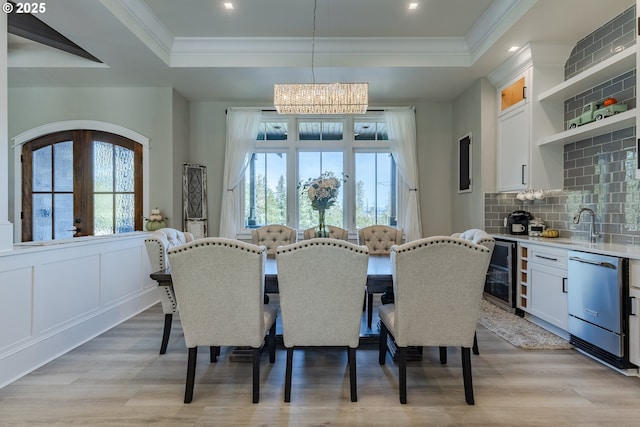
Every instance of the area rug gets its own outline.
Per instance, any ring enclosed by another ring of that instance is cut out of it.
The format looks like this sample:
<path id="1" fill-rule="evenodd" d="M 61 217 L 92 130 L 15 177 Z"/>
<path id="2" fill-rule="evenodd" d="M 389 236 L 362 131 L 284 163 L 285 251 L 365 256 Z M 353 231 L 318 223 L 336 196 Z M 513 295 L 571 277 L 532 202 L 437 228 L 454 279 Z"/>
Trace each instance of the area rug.
<path id="1" fill-rule="evenodd" d="M 510 313 L 482 299 L 478 322 L 486 328 L 518 348 L 527 349 L 571 349 L 574 347 L 570 343 L 554 334 L 545 330 L 526 319 Z"/>

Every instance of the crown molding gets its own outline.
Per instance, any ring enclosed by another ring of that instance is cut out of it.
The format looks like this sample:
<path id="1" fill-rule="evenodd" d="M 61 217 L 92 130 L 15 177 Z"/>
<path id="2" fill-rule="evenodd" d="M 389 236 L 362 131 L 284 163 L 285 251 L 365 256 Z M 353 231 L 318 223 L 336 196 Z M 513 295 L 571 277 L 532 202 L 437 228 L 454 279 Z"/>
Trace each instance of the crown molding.
<path id="1" fill-rule="evenodd" d="M 324 61 L 332 66 L 458 66 L 463 67 L 472 65 L 496 40 L 526 12 L 538 0 L 495 0 L 464 37 L 440 38 L 316 38 L 316 56 L 320 67 Z M 143 0 L 99 0 L 103 5 L 162 60 L 171 67 L 278 66 L 308 66 L 311 47 L 311 38 L 288 38 L 266 37 L 257 38 L 229 37 L 175 37 L 151 10 Z"/>
<path id="2" fill-rule="evenodd" d="M 466 43 L 463 38 L 367 38 L 315 38 L 314 60 L 315 66 L 394 66 L 398 67 L 427 66 L 470 66 L 470 61 Z M 176 38 L 174 41 L 170 66 L 175 67 L 294 66 L 310 66 L 312 47 L 312 38 L 292 38 L 266 37 L 250 38 Z"/>

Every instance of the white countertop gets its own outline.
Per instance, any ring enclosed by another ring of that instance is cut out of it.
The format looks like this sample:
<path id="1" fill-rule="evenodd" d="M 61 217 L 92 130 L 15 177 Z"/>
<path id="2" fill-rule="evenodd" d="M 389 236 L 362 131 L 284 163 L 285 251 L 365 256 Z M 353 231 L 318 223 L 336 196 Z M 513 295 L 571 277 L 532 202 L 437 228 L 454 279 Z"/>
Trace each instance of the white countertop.
<path id="1" fill-rule="evenodd" d="M 640 260 L 640 245 L 611 243 L 590 243 L 589 241 L 581 239 L 559 238 L 553 238 L 531 237 L 525 235 L 493 234 L 492 236 L 497 239 L 507 240 L 530 244 L 537 244 L 577 251 L 587 252 L 607 255 L 632 259 Z"/>

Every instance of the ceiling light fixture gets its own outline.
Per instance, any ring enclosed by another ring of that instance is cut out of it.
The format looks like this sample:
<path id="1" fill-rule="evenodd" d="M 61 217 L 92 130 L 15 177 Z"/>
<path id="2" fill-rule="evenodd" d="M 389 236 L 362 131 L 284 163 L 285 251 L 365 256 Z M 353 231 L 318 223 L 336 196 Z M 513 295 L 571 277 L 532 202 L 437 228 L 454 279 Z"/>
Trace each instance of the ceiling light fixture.
<path id="1" fill-rule="evenodd" d="M 508 51 L 510 52 L 514 52 L 518 50 L 519 48 L 519 46 L 513 46 L 509 48 Z"/>
<path id="2" fill-rule="evenodd" d="M 312 71 L 312 83 L 302 84 L 274 84 L 274 104 L 276 111 L 280 114 L 365 114 L 368 106 L 368 83 L 316 83 L 314 67 L 315 47 L 316 13 L 317 1 L 314 0 L 311 67 Z"/>
<path id="3" fill-rule="evenodd" d="M 225 9 L 229 10 L 233 10 L 234 8 L 233 3 L 229 2 L 224 2 L 223 4 Z"/>
<path id="4" fill-rule="evenodd" d="M 416 10 L 418 7 L 418 3 L 416 2 L 412 2 L 414 3 L 409 3 L 408 9 L 411 10 Z"/>

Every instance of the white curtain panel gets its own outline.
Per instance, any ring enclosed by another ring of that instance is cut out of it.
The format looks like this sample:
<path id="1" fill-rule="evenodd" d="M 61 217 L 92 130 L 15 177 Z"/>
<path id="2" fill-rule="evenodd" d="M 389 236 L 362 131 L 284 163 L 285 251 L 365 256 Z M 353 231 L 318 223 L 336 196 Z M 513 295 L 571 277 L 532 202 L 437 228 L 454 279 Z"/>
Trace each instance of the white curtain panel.
<path id="1" fill-rule="evenodd" d="M 392 142 L 391 147 L 391 152 L 400 174 L 401 183 L 404 187 L 404 191 L 400 192 L 402 196 L 401 206 L 405 206 L 402 221 L 399 225 L 404 229 L 406 242 L 422 238 L 418 194 L 418 179 L 416 139 L 415 110 L 405 108 L 403 109 L 391 109 L 385 111 L 385 117 L 388 129 L 389 138 Z"/>
<path id="2" fill-rule="evenodd" d="M 223 190 L 221 208 L 219 236 L 235 239 L 241 227 L 237 222 L 240 217 L 240 203 L 238 187 L 242 180 L 250 159 L 250 155 L 254 150 L 258 128 L 262 115 L 261 110 L 234 110 L 230 108 L 227 113 L 227 135 L 225 157 L 225 168 L 223 180 Z"/>

